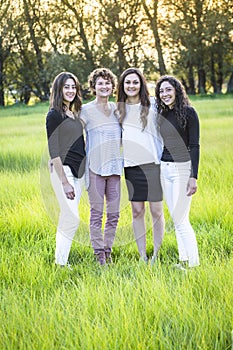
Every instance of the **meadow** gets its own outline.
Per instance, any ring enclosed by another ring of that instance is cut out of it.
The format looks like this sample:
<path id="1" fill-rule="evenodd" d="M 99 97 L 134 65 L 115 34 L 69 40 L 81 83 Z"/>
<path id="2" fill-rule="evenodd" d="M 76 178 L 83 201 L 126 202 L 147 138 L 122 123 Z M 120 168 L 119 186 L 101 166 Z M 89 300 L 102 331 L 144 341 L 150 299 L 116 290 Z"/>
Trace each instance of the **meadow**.
<path id="1" fill-rule="evenodd" d="M 0 109 L 0 252 L 0 299 L 0 350 L 71 350 L 75 349 L 102 350 L 233 350 L 233 188 L 232 184 L 233 164 L 233 98 L 194 98 L 193 104 L 199 114 L 201 127 L 201 159 L 197 194 L 192 198 L 191 221 L 196 232 L 200 255 L 201 265 L 184 273 L 172 267 L 177 261 L 177 247 L 173 227 L 164 203 L 166 231 L 157 266 L 139 265 L 137 250 L 132 231 L 130 206 L 125 195 L 125 187 L 122 179 L 122 194 L 121 215 L 113 252 L 114 264 L 102 268 L 95 262 L 89 242 L 89 208 L 85 189 L 80 204 L 81 224 L 73 243 L 70 258 L 73 270 L 57 269 L 54 264 L 55 231 L 58 212 L 57 204 L 50 185 L 47 167 L 48 158 L 45 129 L 45 118 L 49 104 L 38 104 L 34 106 L 11 106 Z M 147 250 L 150 257 L 153 251 L 150 220 L 147 215 Z"/>

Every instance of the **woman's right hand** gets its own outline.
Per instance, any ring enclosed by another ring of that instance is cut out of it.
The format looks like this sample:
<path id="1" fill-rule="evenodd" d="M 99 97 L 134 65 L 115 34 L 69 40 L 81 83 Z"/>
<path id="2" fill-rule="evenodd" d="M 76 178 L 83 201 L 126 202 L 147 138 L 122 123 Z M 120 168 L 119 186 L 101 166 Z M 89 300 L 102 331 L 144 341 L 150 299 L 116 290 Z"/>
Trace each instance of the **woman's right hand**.
<path id="1" fill-rule="evenodd" d="M 71 183 L 67 182 L 63 184 L 62 183 L 64 191 L 67 198 L 68 199 L 73 200 L 75 198 L 75 194 L 73 186 L 69 184 Z"/>

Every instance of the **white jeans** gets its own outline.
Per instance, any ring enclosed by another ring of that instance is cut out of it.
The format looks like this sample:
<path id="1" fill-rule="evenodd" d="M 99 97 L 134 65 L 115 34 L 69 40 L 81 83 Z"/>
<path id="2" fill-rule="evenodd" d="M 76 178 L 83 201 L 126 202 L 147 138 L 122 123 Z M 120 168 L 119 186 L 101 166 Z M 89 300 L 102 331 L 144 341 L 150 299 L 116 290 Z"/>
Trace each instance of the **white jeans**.
<path id="1" fill-rule="evenodd" d="M 80 179 L 74 177 L 69 166 L 63 166 L 66 176 L 69 182 L 74 188 L 75 193 L 75 197 L 73 200 L 67 199 L 67 198 L 64 192 L 62 184 L 54 168 L 50 174 L 51 181 L 53 189 L 55 193 L 59 204 L 60 210 L 59 218 L 56 235 L 55 263 L 60 265 L 64 265 L 67 263 L 70 250 L 73 238 L 79 225 L 80 218 L 79 220 L 78 206 L 81 196 L 83 184 L 83 177 Z"/>
<path id="2" fill-rule="evenodd" d="M 188 261 L 190 267 L 197 266 L 199 265 L 199 257 L 197 243 L 195 234 L 189 220 L 189 215 L 192 196 L 187 196 L 187 184 L 190 176 L 191 168 L 191 161 L 180 163 L 167 162 L 161 161 L 161 181 L 163 192 L 169 211 L 174 223 L 180 261 Z"/>

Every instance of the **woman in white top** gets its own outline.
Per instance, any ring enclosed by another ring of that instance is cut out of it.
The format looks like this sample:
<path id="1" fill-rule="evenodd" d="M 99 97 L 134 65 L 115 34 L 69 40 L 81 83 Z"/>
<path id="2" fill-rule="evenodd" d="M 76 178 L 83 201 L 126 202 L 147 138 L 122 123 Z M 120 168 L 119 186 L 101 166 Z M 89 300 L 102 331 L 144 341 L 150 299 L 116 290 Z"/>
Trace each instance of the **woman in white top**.
<path id="1" fill-rule="evenodd" d="M 140 260 L 144 262 L 148 262 L 146 250 L 146 230 L 144 218 L 145 214 L 145 202 L 148 201 L 152 218 L 153 227 L 152 228 L 153 232 L 154 250 L 151 262 L 152 264 L 156 261 L 158 252 L 161 245 L 164 233 L 164 220 L 162 202 L 162 190 L 160 180 L 160 160 L 161 145 L 156 126 L 156 115 L 155 111 L 151 106 L 149 94 L 146 81 L 142 73 L 136 68 L 129 68 L 122 73 L 119 80 L 117 96 L 117 104 L 119 113 L 120 123 L 122 127 L 122 139 L 124 163 L 124 170 L 129 198 L 131 202 L 133 221 L 133 228 L 140 256 Z"/>
<path id="2" fill-rule="evenodd" d="M 121 130 L 118 119 L 116 115 L 116 107 L 114 103 L 107 101 L 114 90 L 116 81 L 115 76 L 111 71 L 105 68 L 100 68 L 93 71 L 89 77 L 89 85 L 94 95 L 96 96 L 95 100 L 83 105 L 80 118 L 83 121 L 86 133 L 86 151 L 87 155 L 86 172 L 86 184 L 88 192 L 91 210 L 90 221 L 90 236 L 95 255 L 99 263 L 103 266 L 106 262 L 111 262 L 111 251 L 114 240 L 119 217 L 120 191 L 120 177 L 122 173 L 123 165 L 123 159 L 120 151 L 121 139 Z M 106 199 L 106 221 L 104 231 L 104 235 L 102 235 L 102 223 L 104 203 L 104 196 Z"/>

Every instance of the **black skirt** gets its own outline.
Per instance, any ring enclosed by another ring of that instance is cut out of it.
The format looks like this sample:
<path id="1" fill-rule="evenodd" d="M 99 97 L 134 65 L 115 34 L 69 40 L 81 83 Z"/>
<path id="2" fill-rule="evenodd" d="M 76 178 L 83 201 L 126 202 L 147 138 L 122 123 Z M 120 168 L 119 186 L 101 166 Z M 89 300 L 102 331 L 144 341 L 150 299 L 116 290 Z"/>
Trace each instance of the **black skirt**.
<path id="1" fill-rule="evenodd" d="M 162 190 L 160 178 L 160 164 L 150 163 L 149 164 L 145 164 L 137 166 L 131 167 L 125 167 L 124 171 L 128 193 L 129 200 L 132 201 L 145 202 L 143 201 L 157 202 L 162 201 L 163 196 L 162 194 Z"/>

